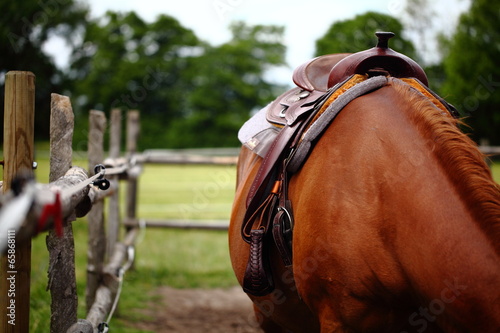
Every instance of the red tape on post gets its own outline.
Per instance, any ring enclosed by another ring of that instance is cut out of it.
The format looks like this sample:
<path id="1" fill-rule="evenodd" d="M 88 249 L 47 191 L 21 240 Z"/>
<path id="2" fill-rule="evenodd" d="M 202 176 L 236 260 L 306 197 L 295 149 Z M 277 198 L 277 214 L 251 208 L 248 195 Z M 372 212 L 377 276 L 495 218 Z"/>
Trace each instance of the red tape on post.
<path id="1" fill-rule="evenodd" d="M 63 227 L 62 210 L 60 198 L 60 193 L 56 191 L 55 196 L 55 200 L 53 204 L 49 204 L 45 205 L 43 209 L 40 217 L 38 223 L 38 232 L 42 231 L 42 230 L 46 223 L 49 218 L 52 217 L 54 222 L 54 226 L 56 233 L 58 237 L 63 237 Z"/>

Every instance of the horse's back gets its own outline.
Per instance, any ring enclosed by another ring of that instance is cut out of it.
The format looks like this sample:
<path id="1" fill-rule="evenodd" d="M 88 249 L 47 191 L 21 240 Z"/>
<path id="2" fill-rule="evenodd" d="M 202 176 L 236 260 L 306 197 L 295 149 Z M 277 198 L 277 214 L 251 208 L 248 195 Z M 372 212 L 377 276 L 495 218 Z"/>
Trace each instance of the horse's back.
<path id="1" fill-rule="evenodd" d="M 422 129 L 415 126 L 409 112 L 414 106 L 402 101 L 393 86 L 387 86 L 353 101 L 343 110 L 322 136 L 303 167 L 292 179 L 290 186 L 290 198 L 294 205 L 295 224 L 294 235 L 294 270 L 298 289 L 308 304 L 319 316 L 325 332 L 350 328 L 362 332 L 410 332 L 425 328 L 430 332 L 442 332 L 436 324 L 453 331 L 446 321 L 481 330 L 479 320 L 468 312 L 475 307 L 483 309 L 485 319 L 495 318 L 495 311 L 488 305 L 499 301 L 498 290 L 492 293 L 482 284 L 467 285 L 474 278 L 491 281 L 491 287 L 499 284 L 499 261 L 485 236 L 471 221 L 470 213 L 432 151 L 437 143 L 422 135 Z M 447 307 L 437 311 L 441 316 L 432 315 L 428 321 L 419 309 L 422 303 Z M 478 262 L 469 261 L 471 252 L 478 256 Z M 463 262 L 469 262 L 470 267 L 464 270 Z M 486 323 L 483 330 L 493 332 Z M 440 300 L 443 294 L 451 301 Z"/>
<path id="2" fill-rule="evenodd" d="M 380 185 L 385 177 L 393 174 L 386 166 L 384 157 L 391 153 L 388 149 L 388 140 L 398 140 L 401 136 L 391 138 L 395 125 L 402 116 L 396 113 L 382 112 L 381 109 L 387 109 L 386 95 L 390 93 L 390 88 L 382 88 L 375 93 L 358 98 L 348 105 L 322 135 L 302 169 L 292 178 L 290 186 L 290 198 L 294 206 L 295 227 L 294 232 L 294 266 L 298 289 L 320 318 L 330 318 L 322 323 L 324 332 L 333 331 L 346 323 L 359 325 L 355 331 L 369 332 L 374 327 L 376 332 L 394 332 L 405 324 L 398 321 L 388 322 L 388 317 L 401 318 L 410 315 L 405 293 L 408 288 L 391 248 L 386 245 L 395 230 L 387 224 L 381 211 L 384 199 L 380 194 Z"/>

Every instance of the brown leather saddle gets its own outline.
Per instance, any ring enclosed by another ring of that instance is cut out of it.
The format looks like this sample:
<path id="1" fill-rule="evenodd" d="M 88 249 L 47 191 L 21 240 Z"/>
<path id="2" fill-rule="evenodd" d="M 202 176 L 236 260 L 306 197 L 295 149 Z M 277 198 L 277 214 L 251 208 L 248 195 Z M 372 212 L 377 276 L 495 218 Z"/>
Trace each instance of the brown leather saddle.
<path id="1" fill-rule="evenodd" d="M 427 86 L 427 78 L 423 70 L 415 61 L 389 48 L 388 41 L 395 34 L 387 32 L 377 32 L 378 42 L 377 46 L 368 50 L 352 54 L 335 54 L 318 57 L 298 67 L 293 74 L 293 81 L 297 86 L 277 98 L 268 109 L 267 120 L 281 129 L 268 151 L 253 182 L 247 198 L 247 209 L 242 226 L 241 234 L 244 240 L 250 244 L 250 253 L 243 284 L 244 291 L 252 295 L 261 296 L 272 292 L 274 286 L 267 252 L 270 246 L 275 245 L 283 260 L 285 266 L 291 266 L 292 262 L 291 246 L 293 225 L 293 216 L 290 202 L 287 198 L 287 186 L 290 173 L 287 169 L 287 165 L 294 153 L 306 128 L 309 126 L 324 103 L 336 90 L 355 75 L 367 77 L 388 76 L 403 78 L 413 77 Z M 293 170 L 299 170 L 300 165 Z"/>
<path id="2" fill-rule="evenodd" d="M 341 54 L 333 54 L 321 56 L 313 59 L 301 65 L 294 70 L 292 78 L 297 87 L 286 92 L 275 100 L 271 105 L 267 113 L 267 118 L 270 123 L 280 126 L 291 125 L 297 120 L 305 109 L 300 106 L 316 99 L 325 93 L 328 89 L 329 74 L 332 68 L 341 60 L 350 55 L 350 53 L 343 53 Z"/>

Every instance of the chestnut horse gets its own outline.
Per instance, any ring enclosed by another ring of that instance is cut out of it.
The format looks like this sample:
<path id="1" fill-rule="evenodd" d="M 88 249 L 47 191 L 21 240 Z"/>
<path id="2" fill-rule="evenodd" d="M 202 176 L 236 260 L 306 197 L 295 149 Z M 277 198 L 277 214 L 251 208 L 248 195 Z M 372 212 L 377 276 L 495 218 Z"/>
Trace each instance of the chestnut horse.
<path id="1" fill-rule="evenodd" d="M 457 128 L 457 121 L 399 79 L 350 102 L 324 132 L 302 168 L 291 179 L 288 193 L 293 206 L 294 221 L 293 238 L 293 265 L 286 269 L 275 247 L 270 250 L 275 289 L 267 296 L 250 296 L 254 304 L 256 320 L 265 332 L 482 332 L 500 332 L 500 189 L 493 179 L 484 157 L 473 142 Z M 229 232 L 230 254 L 237 280 L 242 283 L 250 247 L 241 237 L 241 226 L 245 211 L 245 200 L 263 159 L 244 147 L 241 151 L 238 164 L 237 187 Z"/>

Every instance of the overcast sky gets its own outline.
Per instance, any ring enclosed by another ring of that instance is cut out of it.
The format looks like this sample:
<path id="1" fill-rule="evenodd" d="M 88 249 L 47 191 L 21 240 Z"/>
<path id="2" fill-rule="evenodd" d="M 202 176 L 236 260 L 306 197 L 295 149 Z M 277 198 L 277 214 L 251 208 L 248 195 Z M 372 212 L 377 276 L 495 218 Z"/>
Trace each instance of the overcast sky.
<path id="1" fill-rule="evenodd" d="M 81 0 L 89 3 L 92 17 L 101 17 L 107 10 L 120 11 L 134 11 L 141 17 L 147 21 L 154 21 L 159 14 L 171 15 L 181 22 L 184 27 L 192 29 L 198 37 L 215 45 L 225 42 L 231 37 L 228 28 L 231 21 L 240 20 L 252 25 L 257 24 L 271 24 L 285 26 L 285 44 L 287 48 L 287 61 L 290 68 L 294 68 L 313 56 L 315 41 L 326 33 L 329 27 L 336 21 L 352 18 L 356 15 L 370 10 L 389 15 L 402 19 L 402 12 L 406 0 L 345 0 L 339 1 L 305 0 L 175 0 Z M 460 13 L 467 9 L 470 0 L 430 0 L 433 6 L 440 29 L 451 31 Z M 64 67 L 66 60 L 60 43 L 54 42 L 47 45 L 46 49 L 50 52 L 59 54 L 57 62 Z"/>

